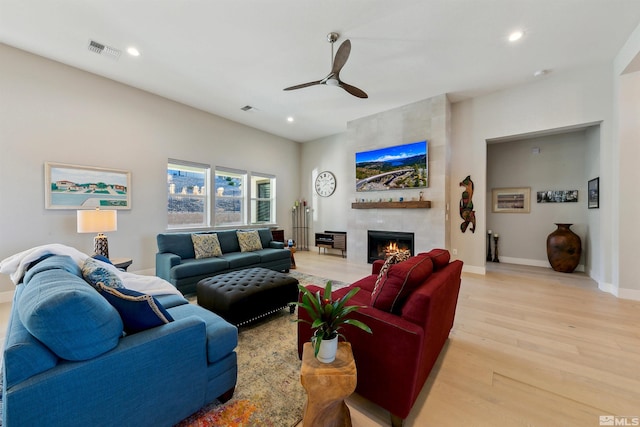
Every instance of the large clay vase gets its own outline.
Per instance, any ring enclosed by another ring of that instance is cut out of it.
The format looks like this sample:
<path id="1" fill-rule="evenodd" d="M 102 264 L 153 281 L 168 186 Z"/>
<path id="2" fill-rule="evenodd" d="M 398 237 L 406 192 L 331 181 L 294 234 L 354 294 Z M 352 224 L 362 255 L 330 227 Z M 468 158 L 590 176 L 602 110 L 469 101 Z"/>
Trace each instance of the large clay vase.
<path id="1" fill-rule="evenodd" d="M 556 271 L 568 273 L 573 272 L 579 263 L 581 255 L 581 238 L 570 229 L 571 224 L 556 223 L 557 229 L 552 232 L 547 238 L 547 251 L 548 259 L 552 267 Z"/>

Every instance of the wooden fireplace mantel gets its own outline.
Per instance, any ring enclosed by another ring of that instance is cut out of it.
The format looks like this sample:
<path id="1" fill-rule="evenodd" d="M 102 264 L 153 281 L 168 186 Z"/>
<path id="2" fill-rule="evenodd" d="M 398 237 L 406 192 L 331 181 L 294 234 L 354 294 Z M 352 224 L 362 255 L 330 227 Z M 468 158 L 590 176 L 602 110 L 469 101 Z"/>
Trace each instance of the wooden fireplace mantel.
<path id="1" fill-rule="evenodd" d="M 352 209 L 424 209 L 431 208 L 431 201 L 398 201 L 386 202 L 357 202 L 351 204 Z"/>

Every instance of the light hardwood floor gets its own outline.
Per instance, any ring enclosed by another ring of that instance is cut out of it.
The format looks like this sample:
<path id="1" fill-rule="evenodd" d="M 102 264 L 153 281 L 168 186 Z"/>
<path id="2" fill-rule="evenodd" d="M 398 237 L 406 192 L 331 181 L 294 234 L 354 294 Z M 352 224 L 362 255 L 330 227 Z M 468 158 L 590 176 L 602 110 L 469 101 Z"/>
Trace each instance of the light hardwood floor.
<path id="1" fill-rule="evenodd" d="M 620 299 L 598 290 L 595 282 L 582 273 L 566 274 L 543 268 L 489 263 L 486 276 L 464 273 L 454 327 L 437 363 L 405 423 L 406 427 L 513 426 L 600 426 L 600 416 L 611 415 L 631 424 L 640 420 L 640 302 Z M 370 272 L 370 265 L 353 263 L 337 255 L 320 255 L 313 250 L 296 252 L 297 271 L 332 279 L 352 282 Z M 389 413 L 354 394 L 348 401 L 354 427 L 388 426 Z"/>

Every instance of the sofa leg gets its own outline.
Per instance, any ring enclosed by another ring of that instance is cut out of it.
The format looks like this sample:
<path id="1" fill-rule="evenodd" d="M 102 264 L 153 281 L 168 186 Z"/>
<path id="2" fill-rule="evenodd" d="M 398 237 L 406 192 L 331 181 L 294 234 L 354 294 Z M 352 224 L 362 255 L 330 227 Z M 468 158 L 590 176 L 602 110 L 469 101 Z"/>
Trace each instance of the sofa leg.
<path id="1" fill-rule="evenodd" d="M 402 427 L 403 425 L 404 419 L 401 418 L 393 414 L 390 414 L 391 422 L 391 426 L 394 427 Z"/>
<path id="2" fill-rule="evenodd" d="M 221 402 L 221 403 L 225 403 L 226 402 L 232 398 L 235 390 L 235 386 L 230 389 L 217 398 L 217 400 Z"/>

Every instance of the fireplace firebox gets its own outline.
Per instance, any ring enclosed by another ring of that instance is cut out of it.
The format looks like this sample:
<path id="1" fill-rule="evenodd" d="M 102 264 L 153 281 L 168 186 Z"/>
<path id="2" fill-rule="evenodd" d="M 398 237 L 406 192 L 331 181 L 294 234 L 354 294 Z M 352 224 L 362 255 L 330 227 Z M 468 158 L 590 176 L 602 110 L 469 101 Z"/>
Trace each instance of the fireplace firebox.
<path id="1" fill-rule="evenodd" d="M 414 233 L 407 232 L 383 231 L 369 230 L 367 231 L 368 238 L 368 263 L 372 263 L 378 259 L 385 259 L 390 252 L 401 250 L 409 250 L 412 256 L 414 253 Z"/>

